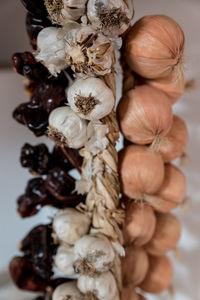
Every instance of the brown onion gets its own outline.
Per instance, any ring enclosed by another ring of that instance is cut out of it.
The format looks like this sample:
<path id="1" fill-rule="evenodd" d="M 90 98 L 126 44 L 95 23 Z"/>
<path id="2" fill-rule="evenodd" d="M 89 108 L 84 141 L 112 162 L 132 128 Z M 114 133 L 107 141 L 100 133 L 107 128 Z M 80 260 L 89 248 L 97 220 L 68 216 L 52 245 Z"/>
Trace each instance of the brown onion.
<path id="1" fill-rule="evenodd" d="M 142 246 L 148 242 L 149 242 L 153 235 L 155 230 L 156 222 L 156 218 L 153 210 L 151 206 L 147 204 L 143 203 L 141 203 L 130 201 L 132 202 L 129 202 L 126 208 L 126 215 L 123 230 L 124 243 L 127 245 L 132 243 L 136 246 Z"/>
<path id="2" fill-rule="evenodd" d="M 140 285 L 140 288 L 146 292 L 156 294 L 160 293 L 167 289 L 170 285 L 173 277 L 173 267 L 171 262 L 167 256 L 149 256 L 149 268 L 146 276 L 144 280 Z"/>
<path id="3" fill-rule="evenodd" d="M 122 260 L 122 272 L 123 282 L 125 286 L 130 284 L 134 286 L 136 286 L 141 283 L 144 279 L 147 273 L 149 267 L 148 256 L 146 252 L 143 248 L 136 247 L 132 245 L 133 246 L 129 246 L 124 250 L 126 250 L 126 254 L 124 258 Z"/>
<path id="4" fill-rule="evenodd" d="M 139 199 L 143 199 L 143 194 L 154 194 L 158 191 L 162 184 L 164 179 L 164 165 L 160 153 L 150 152 L 147 146 L 129 145 L 119 152 L 119 172 L 121 181 L 122 191 L 124 194 L 130 198 Z"/>
<path id="5" fill-rule="evenodd" d="M 121 299 L 124 300 L 147 300 L 141 295 L 137 294 L 133 286 L 129 285 L 131 286 L 124 287 L 122 291 L 122 294 Z"/>
<path id="6" fill-rule="evenodd" d="M 121 130 L 125 137 L 130 141 L 137 144 L 148 144 L 154 141 L 158 140 L 158 138 L 166 136 L 171 128 L 173 119 L 172 110 L 170 101 L 166 95 L 161 91 L 157 89 L 147 85 L 141 85 L 143 86 L 138 86 L 134 89 L 128 91 L 123 97 L 120 101 L 118 108 L 118 117 Z"/>
<path id="7" fill-rule="evenodd" d="M 185 149 L 188 142 L 189 136 L 186 124 L 185 123 L 181 118 L 175 115 L 174 115 L 171 129 L 167 135 L 166 137 L 168 141 L 166 145 L 160 145 L 160 149 L 159 150 L 165 162 L 169 162 L 179 157 L 183 154 Z"/>
<path id="8" fill-rule="evenodd" d="M 147 196 L 147 201 L 150 202 L 154 209 L 160 212 L 168 212 L 180 205 L 184 199 L 184 198 L 186 191 L 186 180 L 184 174 L 175 166 L 171 164 L 166 164 L 165 169 L 165 177 L 162 185 L 155 196 Z M 156 200 L 157 198 L 157 202 L 156 204 Z"/>
<path id="9" fill-rule="evenodd" d="M 157 219 L 156 224 L 156 228 L 153 236 L 150 242 L 146 245 L 145 246 L 145 250 L 150 254 L 156 256 L 163 255 L 167 252 L 175 248 L 176 244 L 177 244 L 181 234 L 181 226 L 180 222 L 177 217 L 172 214 L 168 213 L 164 214 L 159 213 L 156 215 Z"/>
<path id="10" fill-rule="evenodd" d="M 125 66 L 123 74 L 123 94 L 131 89 L 133 89 L 135 85 L 135 80 L 132 70 L 127 67 L 129 66 Z"/>
<path id="11" fill-rule="evenodd" d="M 171 104 L 173 104 L 181 97 L 184 92 L 185 88 L 185 79 L 184 72 L 183 70 L 175 69 L 175 70 L 171 72 L 170 76 L 167 77 L 169 78 L 162 80 L 164 79 L 150 80 L 146 81 L 148 84 L 165 92 L 169 98 L 171 102 Z"/>
<path id="12" fill-rule="evenodd" d="M 134 71 L 144 78 L 152 79 L 168 77 L 173 70 L 182 68 L 181 64 L 182 64 L 185 40 L 183 31 L 180 27 L 174 20 L 167 16 L 161 15 L 150 15 L 142 18 L 138 21 L 135 24 L 129 32 L 125 41 L 124 56 L 129 66 Z"/>

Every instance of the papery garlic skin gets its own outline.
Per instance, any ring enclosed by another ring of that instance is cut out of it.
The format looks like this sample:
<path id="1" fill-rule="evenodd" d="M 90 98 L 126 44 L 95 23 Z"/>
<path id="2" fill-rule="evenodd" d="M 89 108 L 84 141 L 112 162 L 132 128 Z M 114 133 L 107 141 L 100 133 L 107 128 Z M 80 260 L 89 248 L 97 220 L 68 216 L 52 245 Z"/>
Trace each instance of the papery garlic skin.
<path id="1" fill-rule="evenodd" d="M 91 221 L 88 215 L 78 212 L 76 209 L 72 208 L 68 208 L 60 210 L 59 210 L 56 214 L 53 220 L 53 225 L 54 238 L 64 245 L 67 244 L 73 245 L 80 238 L 88 233 Z"/>
<path id="2" fill-rule="evenodd" d="M 52 75 L 55 76 L 67 67 L 67 63 L 65 57 L 65 45 L 63 37 L 62 29 L 54 27 L 47 27 L 40 31 L 37 38 L 37 55 L 35 56 L 36 60 L 40 61 L 43 65 L 44 64 Z"/>
<path id="3" fill-rule="evenodd" d="M 52 296 L 52 300 L 68 300 L 66 299 L 73 300 L 83 300 L 84 298 L 84 297 L 80 292 L 77 287 L 76 281 L 72 281 L 60 285 L 55 289 Z"/>
<path id="4" fill-rule="evenodd" d="M 65 33 L 66 57 L 67 62 L 72 68 L 76 73 L 83 73 L 89 75 L 93 75 L 102 76 L 106 74 L 111 73 L 114 60 L 113 50 L 109 39 L 99 32 L 95 32 L 94 29 L 89 26 L 86 26 L 82 24 L 73 23 L 69 23 L 64 27 Z"/>
<path id="5" fill-rule="evenodd" d="M 114 249 L 113 251 L 112 245 L 108 239 L 104 235 L 98 234 L 91 235 L 87 235 L 76 241 L 74 248 L 75 257 L 76 261 L 75 266 L 77 272 L 88 275 L 91 273 L 102 272 L 106 272 L 112 267 L 115 256 Z"/>
<path id="6" fill-rule="evenodd" d="M 87 0 L 44 0 L 46 7 L 52 21 L 53 22 L 61 25 L 65 25 L 69 20 L 77 20 L 83 15 L 84 15 L 86 8 L 86 4 Z"/>
<path id="7" fill-rule="evenodd" d="M 103 80 L 96 78 L 91 77 L 84 79 L 77 79 L 67 91 L 67 96 L 69 104 L 73 111 L 79 115 L 82 118 L 93 121 L 101 119 L 107 115 L 112 111 L 115 101 L 114 96 L 111 89 L 105 84 Z"/>
<path id="8" fill-rule="evenodd" d="M 90 293 L 94 295 L 98 300 L 117 300 L 119 299 L 116 282 L 114 277 L 111 272 L 105 272 L 95 277 L 91 277 L 83 275 L 79 277 L 78 282 L 78 287 L 81 292 L 85 294 Z"/>
<path id="9" fill-rule="evenodd" d="M 49 117 L 49 122 L 48 133 L 49 137 L 65 144 L 69 147 L 71 148 L 78 149 L 82 147 L 86 143 L 87 139 L 87 125 L 86 121 L 81 118 L 76 114 L 74 113 L 70 107 L 59 107 L 52 111 Z"/>
<path id="10" fill-rule="evenodd" d="M 58 269 L 60 271 L 66 276 L 71 276 L 75 275 L 74 269 L 73 265 L 75 260 L 74 249 L 74 247 L 65 245 L 66 246 L 59 246 L 55 255 L 54 260 L 55 265 Z"/>
<path id="11" fill-rule="evenodd" d="M 106 35 L 111 36 L 121 35 L 122 33 L 126 31 L 129 26 L 130 21 L 133 15 L 133 12 L 123 0 L 89 0 L 87 6 L 87 15 L 92 25 L 95 29 L 100 30 Z"/>

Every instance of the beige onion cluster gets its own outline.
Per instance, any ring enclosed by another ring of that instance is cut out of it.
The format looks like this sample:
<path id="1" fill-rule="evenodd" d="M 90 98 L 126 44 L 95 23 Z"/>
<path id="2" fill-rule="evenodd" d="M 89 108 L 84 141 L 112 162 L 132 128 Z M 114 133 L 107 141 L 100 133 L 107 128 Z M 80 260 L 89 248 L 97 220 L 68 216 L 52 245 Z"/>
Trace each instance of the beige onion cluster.
<path id="1" fill-rule="evenodd" d="M 123 89 L 123 95 L 118 106 L 118 118 L 121 130 L 125 138 L 125 147 L 119 153 L 119 170 L 123 200 L 126 206 L 126 214 L 123 231 L 126 254 L 122 261 L 123 281 L 124 287 L 122 295 L 122 300 L 136 300 L 144 298 L 134 290 L 138 287 L 146 293 L 158 294 L 169 288 L 173 277 L 173 265 L 166 255 L 168 251 L 175 249 L 181 234 L 181 225 L 177 217 L 170 212 L 183 202 L 186 192 L 186 179 L 181 170 L 171 162 L 175 159 L 182 156 L 188 141 L 188 132 L 185 122 L 179 117 L 172 114 L 172 105 L 179 99 L 183 92 L 185 83 L 182 63 L 185 41 L 183 32 L 178 24 L 167 16 L 157 15 L 143 17 L 130 29 L 126 36 L 123 51 L 124 84 Z"/>

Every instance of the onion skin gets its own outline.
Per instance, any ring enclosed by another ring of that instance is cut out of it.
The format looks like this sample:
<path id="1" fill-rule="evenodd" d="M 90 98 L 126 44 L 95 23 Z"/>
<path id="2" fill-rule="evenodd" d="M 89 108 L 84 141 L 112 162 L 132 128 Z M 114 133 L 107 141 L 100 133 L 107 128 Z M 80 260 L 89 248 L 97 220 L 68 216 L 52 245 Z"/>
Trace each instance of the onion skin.
<path id="1" fill-rule="evenodd" d="M 158 191 L 162 184 L 164 179 L 164 166 L 163 161 L 160 154 L 148 151 L 148 147 L 135 145 L 130 145 L 119 152 L 119 172 L 121 181 L 122 191 L 127 197 L 134 199 L 142 199 L 144 194 L 154 194 Z"/>
<path id="2" fill-rule="evenodd" d="M 172 164 L 166 164 L 165 167 L 165 177 L 162 185 L 158 191 L 156 195 L 156 198 L 157 196 L 161 204 L 157 205 L 155 204 L 157 203 L 151 202 L 151 204 L 155 210 L 161 212 L 165 213 L 170 211 L 180 205 L 184 199 L 184 197 L 186 193 L 186 180 L 184 175 L 181 170 L 180 170 L 175 166 Z"/>
<path id="3" fill-rule="evenodd" d="M 160 149 L 159 150 L 165 162 L 170 162 L 179 157 L 183 154 L 188 142 L 189 138 L 187 127 L 185 123 L 181 118 L 176 115 L 173 116 L 173 121 L 171 129 L 167 135 L 167 137 L 166 135 L 168 141 L 167 145 L 160 145 Z"/>
<path id="4" fill-rule="evenodd" d="M 161 90 L 167 95 L 171 102 L 172 105 L 178 101 L 184 92 L 185 88 L 185 79 L 184 72 L 181 68 L 179 69 L 177 68 L 171 73 L 167 80 L 158 79 L 156 80 L 150 80 L 146 81 L 146 83 L 152 86 Z"/>
<path id="5" fill-rule="evenodd" d="M 168 289 L 171 283 L 173 276 L 173 266 L 170 260 L 167 256 L 149 256 L 149 269 L 146 276 L 144 280 L 140 285 L 140 288 L 144 291 L 150 293 L 157 294 L 161 293 L 167 289 Z"/>
<path id="6" fill-rule="evenodd" d="M 153 236 L 150 242 L 145 246 L 145 250 L 150 254 L 156 256 L 164 255 L 167 252 L 173 249 L 177 244 L 180 238 L 181 234 L 181 226 L 180 222 L 177 217 L 172 214 L 169 213 L 165 214 L 158 213 L 157 215 L 157 219 L 156 228 Z"/>
<path id="7" fill-rule="evenodd" d="M 123 229 L 123 233 L 124 241 L 125 245 L 129 245 L 133 243 L 134 243 L 135 246 L 142 246 L 148 243 L 151 239 L 154 233 L 156 225 L 156 218 L 153 210 L 151 206 L 147 204 L 143 203 L 141 203 L 130 201 L 132 202 L 129 202 L 126 208 L 126 214 L 125 221 Z"/>
<path id="8" fill-rule="evenodd" d="M 136 247 L 132 245 L 126 248 L 126 254 L 124 258 L 122 260 L 122 272 L 123 282 L 125 286 L 130 284 L 134 286 L 136 286 L 141 283 L 144 279 L 147 273 L 149 267 L 148 256 L 146 252 L 143 248 L 137 247 Z"/>
<path id="9" fill-rule="evenodd" d="M 136 86 L 135 89 L 129 90 L 122 98 L 119 103 L 117 111 L 120 128 L 126 139 L 134 143 L 143 145 L 152 143 L 157 136 L 162 137 L 166 136 L 170 129 L 172 125 L 173 117 L 171 105 L 169 98 L 161 91 L 157 89 L 147 85 L 142 85 L 140 86 Z"/>
<path id="10" fill-rule="evenodd" d="M 165 78 L 170 75 L 173 70 L 177 68 L 181 68 L 182 58 L 184 50 L 185 40 L 184 34 L 181 28 L 174 20 L 167 16 L 161 15 L 150 15 L 142 18 L 136 22 L 127 35 L 125 42 L 124 53 L 124 57 L 130 68 L 144 78 L 151 79 Z"/>
<path id="11" fill-rule="evenodd" d="M 129 285 L 131 286 L 124 287 L 122 291 L 122 294 L 121 299 L 124 300 L 147 300 L 141 295 L 137 294 L 133 286 Z"/>

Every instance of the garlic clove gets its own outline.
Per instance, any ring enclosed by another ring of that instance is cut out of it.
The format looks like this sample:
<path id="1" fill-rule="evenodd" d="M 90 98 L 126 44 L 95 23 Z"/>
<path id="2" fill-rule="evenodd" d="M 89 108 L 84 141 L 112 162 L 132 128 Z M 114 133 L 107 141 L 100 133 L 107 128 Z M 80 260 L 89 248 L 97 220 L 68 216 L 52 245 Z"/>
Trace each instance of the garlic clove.
<path id="1" fill-rule="evenodd" d="M 52 296 L 52 300 L 68 300 L 66 299 L 75 300 L 83 300 L 84 298 L 84 297 L 80 292 L 77 287 L 76 282 L 77 281 L 72 281 L 65 283 L 58 286 L 54 291 Z"/>
<path id="2" fill-rule="evenodd" d="M 121 35 L 129 26 L 130 21 L 133 16 L 133 6 L 129 5 L 122 0 L 89 0 L 87 6 L 87 14 L 88 18 L 94 28 L 102 31 L 105 35 L 112 36 Z"/>
<path id="3" fill-rule="evenodd" d="M 96 78 L 91 77 L 84 79 L 77 79 L 67 91 L 67 98 L 70 106 L 72 110 L 76 113 L 82 118 L 93 121 L 101 119 L 107 115 L 112 111 L 115 101 L 114 96 L 111 89 L 105 84 L 103 80 Z"/>
<path id="4" fill-rule="evenodd" d="M 78 280 L 78 287 L 81 292 L 85 294 L 91 294 L 99 300 L 117 300 L 119 299 L 116 282 L 114 277 L 111 272 L 104 272 L 94 277 L 90 277 L 85 275 L 80 276 Z"/>
<path id="5" fill-rule="evenodd" d="M 66 57 L 65 52 L 65 44 L 64 42 L 62 29 L 54 27 L 47 27 L 40 31 L 37 38 L 37 54 L 35 57 L 36 59 L 46 66 L 50 73 L 55 76 L 67 67 Z"/>
<path id="6" fill-rule="evenodd" d="M 73 247 L 65 245 L 66 246 L 59 246 L 57 250 L 57 252 L 54 258 L 54 261 L 55 265 L 58 269 L 60 271 L 66 276 L 71 276 L 75 275 L 74 269 L 73 266 L 75 260 L 74 249 Z"/>
<path id="7" fill-rule="evenodd" d="M 55 109 L 50 113 L 49 120 L 48 136 L 54 140 L 65 144 L 69 147 L 71 148 L 78 149 L 82 147 L 86 143 L 87 139 L 87 125 L 86 121 L 82 119 L 69 108 L 71 107 L 60 107 Z"/>
<path id="8" fill-rule="evenodd" d="M 87 0 L 59 0 L 61 1 L 55 0 L 44 0 L 46 7 L 52 21 L 55 23 L 59 24 L 64 25 L 70 20 L 78 20 L 84 13 L 86 9 L 86 4 Z"/>
<path id="9" fill-rule="evenodd" d="M 98 272 L 106 272 L 112 267 L 115 256 L 115 253 L 113 249 L 112 245 L 108 239 L 104 235 L 100 234 L 91 234 L 83 237 L 76 241 L 74 248 L 76 262 L 74 264 L 76 272 L 87 275 L 91 276 Z"/>
<path id="10" fill-rule="evenodd" d="M 53 220 L 53 227 L 54 237 L 56 241 L 56 239 L 65 245 L 68 244 L 72 245 L 80 238 L 88 233 L 91 222 L 91 221 L 88 215 L 79 212 L 75 209 L 71 208 L 65 208 L 67 209 L 60 210 L 57 212 Z"/>

